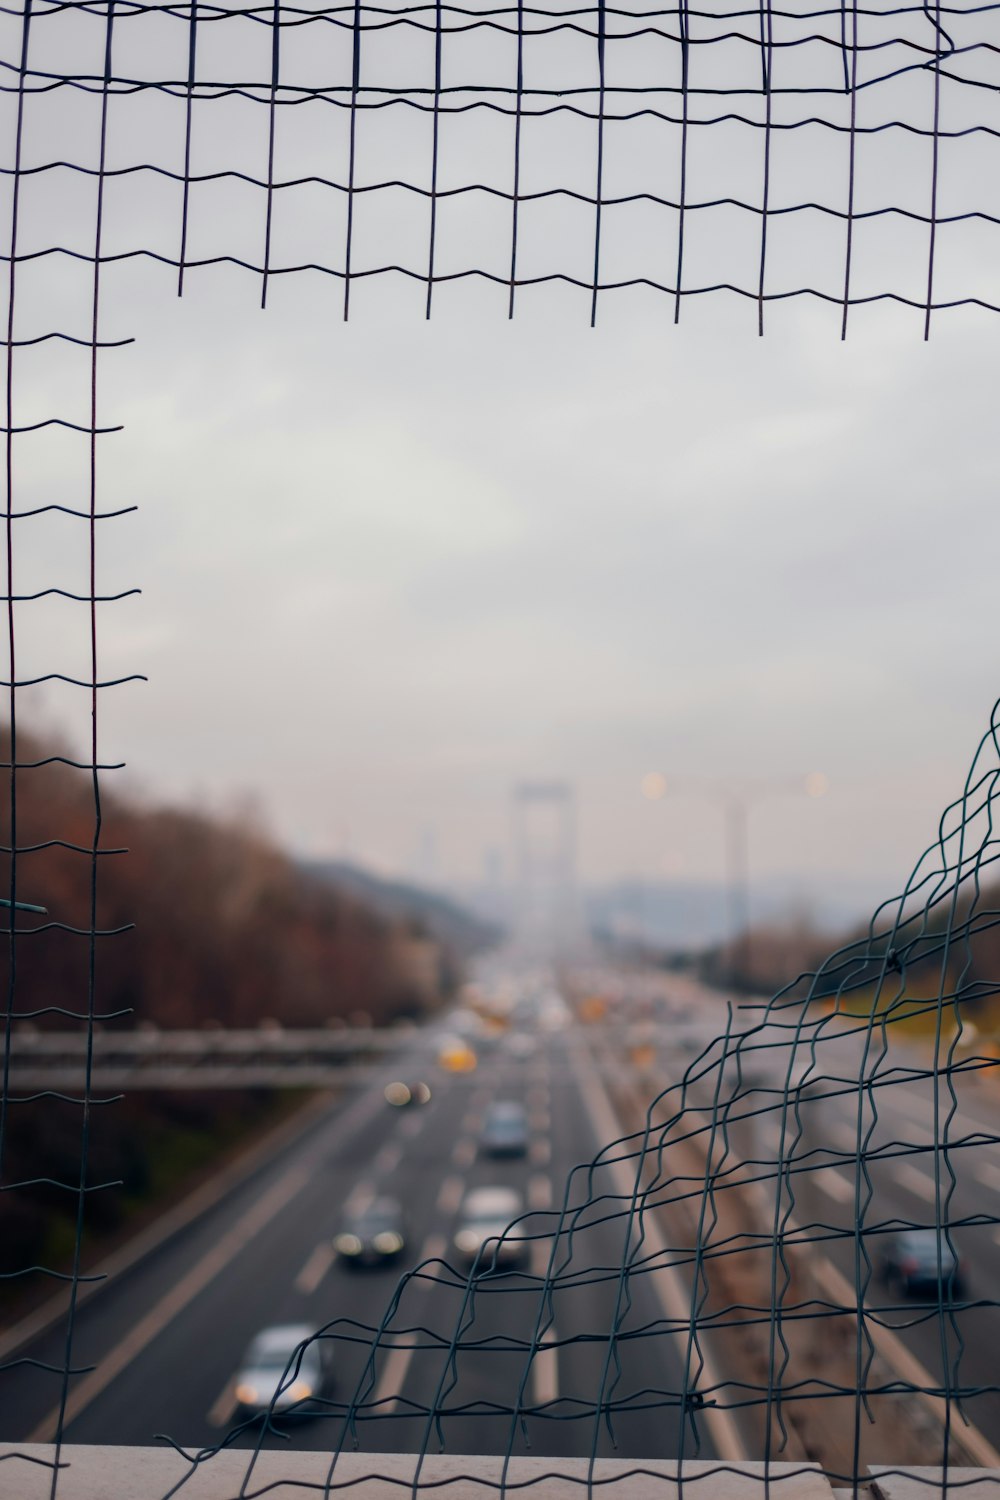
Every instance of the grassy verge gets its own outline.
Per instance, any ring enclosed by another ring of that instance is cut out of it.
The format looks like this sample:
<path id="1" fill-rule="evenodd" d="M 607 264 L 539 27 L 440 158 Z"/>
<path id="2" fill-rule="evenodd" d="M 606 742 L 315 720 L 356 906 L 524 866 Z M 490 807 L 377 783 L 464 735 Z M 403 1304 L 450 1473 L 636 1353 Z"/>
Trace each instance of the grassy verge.
<path id="1" fill-rule="evenodd" d="M 94 1265 L 311 1100 L 309 1091 L 285 1090 L 208 1096 L 193 1094 L 137 1095 L 93 1111 L 83 1232 L 83 1265 Z M 0 1196 L 0 1324 L 14 1323 L 52 1295 L 58 1283 L 39 1267 L 65 1274 L 72 1268 L 76 1231 L 77 1193 L 51 1184 L 79 1181 L 80 1112 L 55 1111 L 51 1099 L 37 1119 L 20 1117 L 12 1155 L 29 1146 L 46 1160 L 37 1176 L 51 1179 Z"/>

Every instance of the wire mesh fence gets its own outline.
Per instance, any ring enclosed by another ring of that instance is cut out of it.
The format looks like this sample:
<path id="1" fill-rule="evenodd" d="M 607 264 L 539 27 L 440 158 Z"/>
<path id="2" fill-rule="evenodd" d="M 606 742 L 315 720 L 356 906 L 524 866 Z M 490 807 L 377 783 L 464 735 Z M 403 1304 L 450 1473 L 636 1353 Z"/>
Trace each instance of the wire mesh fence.
<path id="1" fill-rule="evenodd" d="M 101 696 L 136 677 L 102 670 L 100 613 L 135 590 L 101 592 L 98 545 L 105 524 L 128 510 L 100 504 L 101 445 L 117 430 L 101 406 L 100 360 L 129 339 L 108 336 L 108 275 L 133 262 L 156 267 L 180 294 L 195 276 L 244 275 L 267 306 L 292 275 L 312 275 L 333 313 L 354 314 L 390 278 L 412 293 L 417 314 L 457 310 L 474 282 L 503 317 L 567 293 L 593 323 L 613 295 L 645 290 L 677 321 L 712 293 L 733 295 L 764 333 L 772 303 L 805 298 L 829 308 L 834 336 L 875 303 L 897 306 L 926 337 L 939 314 L 997 310 L 997 6 L 689 7 L 377 5 L 26 4 L 2 14 L 7 197 L 6 496 L 8 934 L 0 1166 L 20 1093 L 9 1040 L 17 1028 L 57 1015 L 89 1040 L 79 1091 L 50 1098 L 74 1113 L 75 1173 L 47 1181 L 75 1202 L 76 1230 L 69 1268 L 15 1266 L 6 1279 L 42 1274 L 68 1288 L 62 1357 L 53 1363 L 16 1351 L 0 1370 L 7 1381 L 43 1365 L 56 1407 L 53 1488 L 78 1369 L 73 1344 L 88 1203 L 114 1185 L 94 1180 L 88 1157 L 93 1110 L 113 1103 L 91 1088 L 93 1028 L 124 1013 L 101 1001 L 100 947 L 126 928 L 99 923 L 100 866 L 125 852 L 107 843 L 102 817 Z M 986 1267 L 1000 1228 L 990 1085 L 998 1058 L 976 1040 L 997 993 L 994 803 L 1000 760 L 996 713 L 964 787 L 900 897 L 879 909 L 866 933 L 759 1009 L 732 1007 L 725 1028 L 678 1077 L 638 1080 L 574 1040 L 574 1065 L 610 1144 L 468 1259 L 448 1247 L 404 1275 L 378 1323 L 338 1318 L 302 1341 L 269 1412 L 226 1440 L 258 1451 L 281 1431 L 305 1362 L 328 1350 L 351 1377 L 312 1408 L 331 1456 L 324 1492 L 341 1488 L 337 1457 L 357 1445 L 417 1454 L 412 1490 L 438 1486 L 421 1461 L 478 1416 L 484 1447 L 510 1465 L 524 1450 L 585 1457 L 593 1489 L 602 1456 L 629 1449 L 655 1412 L 658 1453 L 738 1467 L 739 1456 L 813 1461 L 838 1482 L 859 1484 L 871 1460 L 993 1463 L 1000 1399 L 993 1356 L 998 1306 Z M 17 789 L 40 765 L 18 759 L 18 713 L 38 685 L 57 683 L 79 695 L 87 719 L 89 807 L 73 826 L 23 840 Z M 83 586 L 24 585 L 17 561 L 24 525 L 80 527 Z M 47 912 L 32 860 L 57 847 L 88 871 L 79 910 Z M 22 981 L 26 945 L 50 942 L 73 949 L 65 993 L 40 995 Z M 65 606 L 59 670 L 35 670 L 36 650 L 22 647 L 26 611 Z M 543 1373 L 553 1356 L 574 1372 L 568 1389 L 554 1393 Z M 423 1394 L 403 1396 L 393 1378 L 405 1366 Z M 0 1182 L 6 1201 L 47 1176 Z M 196 1474 L 218 1450 L 185 1451 Z"/>

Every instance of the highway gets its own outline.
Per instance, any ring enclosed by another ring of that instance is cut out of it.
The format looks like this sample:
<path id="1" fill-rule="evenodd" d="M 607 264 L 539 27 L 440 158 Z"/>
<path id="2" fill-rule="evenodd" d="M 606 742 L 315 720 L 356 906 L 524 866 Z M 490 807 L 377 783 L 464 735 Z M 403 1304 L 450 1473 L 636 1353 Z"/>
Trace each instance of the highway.
<path id="1" fill-rule="evenodd" d="M 945 1211 L 950 1180 L 942 1152 L 934 1152 L 934 1097 L 931 1049 L 892 1037 L 890 1054 L 883 1059 L 877 1031 L 864 1065 L 865 1027 L 848 1036 L 840 1028 L 821 1031 L 815 1066 L 800 1099 L 801 1138 L 792 1107 L 787 1108 L 782 1151 L 782 1104 L 789 1067 L 788 1031 L 771 1026 L 750 1040 L 755 1050 L 745 1053 L 743 1099 L 732 1112 L 757 1115 L 733 1126 L 733 1146 L 756 1178 L 757 1228 L 769 1229 L 773 1223 L 779 1161 L 792 1159 L 793 1222 L 816 1243 L 807 1255 L 817 1273 L 816 1294 L 837 1302 L 853 1300 L 856 1275 L 854 1230 L 858 1143 L 858 1076 L 874 1076 L 874 1107 L 863 1091 L 861 1137 L 872 1197 L 862 1175 L 860 1203 L 866 1248 L 875 1268 L 864 1301 L 898 1337 L 907 1353 L 918 1361 L 931 1387 L 985 1387 L 964 1403 L 965 1414 L 993 1446 L 1000 1446 L 1000 1393 L 996 1355 L 1000 1331 L 1000 1069 L 990 1068 L 953 1074 L 958 1107 L 948 1126 L 948 1156 L 957 1184 Z M 704 1075 L 688 1094 L 702 1122 L 708 1122 L 720 1048 L 710 1044 L 726 1030 L 726 997 L 687 980 L 671 980 L 639 1028 L 625 1020 L 607 1028 L 610 1055 L 625 1060 L 637 1041 L 656 1050 L 656 1061 L 633 1086 L 644 1101 L 665 1087 L 675 1099 L 686 1068 Z M 930 1226 L 947 1221 L 965 1270 L 964 1302 L 950 1306 L 943 1321 L 925 1297 L 903 1298 L 879 1274 L 882 1253 L 896 1228 L 908 1225 Z M 939 1140 L 952 1103 L 945 1077 L 938 1082 Z M 816 1324 L 815 1367 L 820 1369 L 831 1332 Z M 809 1048 L 802 1046 L 792 1070 L 801 1074 L 809 1062 Z M 736 1012 L 738 1031 L 752 1028 L 756 1018 Z M 731 1064 L 722 1099 L 736 1088 Z M 909 1366 L 889 1373 L 902 1378 L 918 1374 Z M 655 1118 L 669 1116 L 674 1105 L 660 1110 Z M 824 1275 L 824 1262 L 840 1276 Z"/>
<path id="2" fill-rule="evenodd" d="M 236 1418 L 235 1379 L 245 1348 L 261 1327 L 298 1322 L 325 1332 L 333 1352 L 333 1378 L 324 1409 L 309 1419 L 283 1419 L 263 1443 L 332 1450 L 340 1443 L 373 1452 L 445 1451 L 581 1456 L 677 1457 L 687 1349 L 683 1330 L 690 1293 L 685 1253 L 666 1249 L 692 1242 L 673 1220 L 647 1215 L 643 1254 L 656 1269 L 620 1280 L 631 1169 L 624 1161 L 568 1177 L 624 1129 L 612 1103 L 625 1090 L 642 1102 L 680 1077 L 725 1025 L 725 998 L 671 977 L 632 1008 L 626 1003 L 598 1025 L 516 1023 L 514 1033 L 474 1040 L 479 1066 L 467 1073 L 444 1071 L 439 1060 L 449 1020 L 403 1040 L 399 1056 L 376 1064 L 291 1147 L 79 1310 L 65 1433 L 70 1442 L 146 1445 L 165 1434 L 191 1452 L 222 1443 Z M 874 1277 L 865 1303 L 896 1331 L 903 1352 L 932 1389 L 953 1383 L 960 1336 L 960 1384 L 996 1387 L 997 1301 L 1000 1103 L 995 1086 L 971 1074 L 958 1078 L 960 1108 L 948 1131 L 958 1183 L 950 1213 L 954 1235 L 967 1269 L 969 1302 L 941 1321 L 932 1309 L 903 1305 Z M 793 1160 L 812 1169 L 794 1174 L 794 1221 L 818 1242 L 807 1252 L 816 1280 L 811 1293 L 850 1307 L 853 1290 L 858 1039 L 831 1033 L 818 1050 L 820 1080 L 801 1095 L 802 1132 Z M 878 1120 L 866 1150 L 874 1194 L 863 1219 L 873 1260 L 893 1224 L 936 1222 L 929 1083 L 912 1076 L 928 1059 L 910 1046 L 894 1046 L 891 1075 L 879 1067 Z M 530 1214 L 531 1270 L 470 1282 L 446 1267 L 466 1192 L 486 1184 L 517 1188 Z M 767 1048 L 747 1062 L 748 1105 L 766 1113 L 733 1129 L 733 1148 L 760 1181 L 747 1198 L 762 1230 L 773 1213 L 788 1048 Z M 401 1267 L 358 1270 L 340 1263 L 332 1244 L 349 1208 L 388 1193 L 404 1205 L 408 1245 Z M 26 1363 L 0 1374 L 0 1440 L 51 1439 L 59 1390 L 57 1376 Z M 759 1438 L 744 1417 L 707 1409 L 688 1416 L 684 1453 L 703 1456 L 759 1457 Z M 486 1158 L 478 1144 L 487 1107 L 499 1099 L 520 1101 L 528 1114 L 530 1145 L 524 1158 Z M 687 1390 L 728 1383 L 724 1400 L 738 1399 L 746 1368 L 719 1367 L 720 1344 L 708 1341 L 708 1369 L 689 1376 Z M 990 1442 L 1000 1430 L 1000 1396 L 989 1389 L 966 1403 L 966 1413 Z M 431 1083 L 432 1100 L 424 1107 L 391 1108 L 382 1090 L 393 1078 Z M 65 1333 L 60 1328 L 19 1351 L 22 1360 L 62 1364 Z M 688 1130 L 707 1117 L 714 1070 L 689 1095 Z M 829 1325 L 817 1321 L 813 1368 L 821 1369 Z M 401 1291 L 372 1360 L 371 1333 L 387 1316 L 398 1283 Z M 229 1441 L 249 1449 L 260 1439 L 255 1425 Z M 571 1211 L 572 1237 L 557 1215 L 567 1193 Z M 847 1421 L 852 1397 L 823 1413 Z M 614 1437 L 594 1410 L 612 1411 Z M 427 1408 L 439 1412 L 439 1428 L 428 1430 Z M 913 1379 L 913 1365 L 888 1374 Z"/>
<path id="3" fill-rule="evenodd" d="M 686 1295 L 675 1274 L 631 1277 L 624 1297 L 618 1279 L 627 1224 L 602 1204 L 586 1210 L 572 1237 L 552 1235 L 569 1171 L 606 1144 L 607 1104 L 573 1028 L 537 1032 L 527 1056 L 515 1056 L 502 1037 L 481 1043 L 475 1072 L 447 1073 L 436 1064 L 440 1026 L 406 1044 L 410 1051 L 339 1104 L 282 1157 L 79 1309 L 74 1347 L 75 1374 L 70 1383 L 66 1439 L 78 1443 L 150 1444 L 164 1433 L 190 1450 L 220 1444 L 235 1416 L 234 1378 L 249 1340 L 265 1325 L 302 1321 L 333 1336 L 333 1378 L 327 1411 L 313 1419 L 284 1420 L 280 1426 L 294 1446 L 333 1448 L 343 1434 L 343 1409 L 360 1400 L 356 1436 L 363 1451 L 415 1451 L 428 1441 L 426 1407 L 441 1410 L 440 1435 L 448 1452 L 564 1454 L 676 1457 L 685 1350 L 683 1337 L 662 1330 L 671 1305 L 664 1288 Z M 470 1284 L 444 1267 L 466 1190 L 485 1183 L 514 1186 L 532 1212 L 531 1275 L 508 1274 Z M 401 1271 L 350 1269 L 336 1259 L 331 1244 L 348 1208 L 377 1192 L 401 1199 L 406 1212 L 410 1265 L 428 1262 L 426 1273 L 405 1282 L 387 1340 L 375 1357 L 373 1390 L 363 1393 L 370 1329 L 381 1321 Z M 58 1377 L 27 1363 L 0 1375 L 2 1439 L 51 1440 L 59 1389 Z M 527 1110 L 531 1144 L 524 1159 L 485 1160 L 477 1147 L 484 1110 L 500 1098 L 521 1100 Z M 434 1095 L 425 1107 L 394 1110 L 383 1099 L 383 1084 L 394 1077 L 428 1079 Z M 528 1368 L 524 1348 L 540 1325 L 540 1284 L 552 1255 L 560 1268 L 540 1345 Z M 22 1359 L 62 1364 L 65 1334 L 60 1328 L 19 1352 Z M 703 1457 L 715 1454 L 709 1425 L 701 1414 L 688 1417 L 684 1450 L 693 1457 L 695 1422 Z M 602 1393 L 614 1411 L 614 1435 L 593 1415 Z M 520 1407 L 529 1413 L 521 1424 L 508 1415 L 527 1367 Z M 595 1193 L 620 1191 L 613 1183 L 606 1167 L 595 1178 Z M 587 1200 L 581 1177 L 569 1189 L 573 1205 Z M 463 1346 L 453 1360 L 448 1344 L 459 1327 Z M 617 1317 L 619 1334 L 612 1356 L 607 1336 Z M 258 1438 L 254 1429 L 234 1440 L 249 1448 Z"/>

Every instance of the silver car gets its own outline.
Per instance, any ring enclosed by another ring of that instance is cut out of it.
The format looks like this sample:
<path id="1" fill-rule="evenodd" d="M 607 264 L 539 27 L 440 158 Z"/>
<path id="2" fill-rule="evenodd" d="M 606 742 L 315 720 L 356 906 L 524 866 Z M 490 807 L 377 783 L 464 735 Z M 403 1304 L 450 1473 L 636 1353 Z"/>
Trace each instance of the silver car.
<path id="1" fill-rule="evenodd" d="M 460 1262 L 474 1267 L 477 1275 L 487 1275 L 492 1272 L 520 1268 L 528 1262 L 530 1250 L 529 1232 L 523 1223 L 512 1224 L 524 1211 L 523 1199 L 515 1190 L 504 1187 L 482 1187 L 469 1192 L 462 1207 L 459 1224 L 453 1240 L 454 1249 Z"/>
<path id="2" fill-rule="evenodd" d="M 296 1414 L 313 1415 L 316 1407 L 302 1407 L 324 1393 L 329 1384 L 329 1346 L 326 1341 L 314 1339 L 314 1328 L 305 1324 L 289 1324 L 269 1327 L 261 1331 L 250 1344 L 236 1378 L 235 1393 L 238 1411 L 244 1417 L 271 1410 L 275 1413 L 289 1413 L 294 1407 Z"/>

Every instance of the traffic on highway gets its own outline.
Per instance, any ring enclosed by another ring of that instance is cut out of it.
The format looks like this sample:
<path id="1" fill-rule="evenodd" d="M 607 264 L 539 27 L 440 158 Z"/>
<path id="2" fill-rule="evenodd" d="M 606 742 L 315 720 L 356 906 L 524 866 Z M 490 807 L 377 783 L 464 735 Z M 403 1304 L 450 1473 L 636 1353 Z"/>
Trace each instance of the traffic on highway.
<path id="1" fill-rule="evenodd" d="M 440 1439 L 450 1452 L 750 1458 L 761 1452 L 762 1377 L 715 1307 L 733 1296 L 722 1257 L 695 1294 L 692 1246 L 707 1243 L 705 1227 L 683 1218 L 684 1202 L 699 1195 L 727 1001 L 679 976 L 626 986 L 602 977 L 612 1001 L 594 1001 L 595 982 L 562 988 L 548 972 L 517 974 L 486 967 L 471 993 L 491 996 L 491 1007 L 466 1005 L 408 1036 L 350 1091 L 327 1101 L 280 1152 L 79 1307 L 64 1429 L 68 1442 L 150 1444 L 162 1433 L 192 1452 L 228 1443 L 408 1453 Z M 824 1043 L 820 1068 L 801 1068 L 774 1039 L 745 1053 L 744 1106 L 730 1124 L 731 1162 L 738 1169 L 717 1232 L 750 1243 L 767 1239 L 779 1178 L 793 1195 L 785 1235 L 796 1274 L 808 1275 L 789 1304 L 849 1300 L 855 1284 L 858 1039 L 846 1033 Z M 937 1181 L 922 1060 L 901 1049 L 878 1097 L 863 1155 L 872 1190 L 863 1242 L 871 1263 L 864 1296 L 886 1338 L 878 1356 L 941 1386 L 938 1265 L 933 1249 Z M 996 1162 L 976 1146 L 997 1133 L 997 1103 L 986 1087 L 971 1088 L 950 1129 L 958 1182 L 949 1212 L 959 1249 L 942 1263 L 953 1355 L 962 1340 L 962 1378 L 984 1385 L 966 1413 L 982 1433 L 1000 1430 L 994 1373 L 997 1228 L 982 1211 L 1000 1191 Z M 58 1392 L 45 1366 L 59 1364 L 60 1327 L 22 1343 L 0 1381 L 5 1440 L 48 1441 L 56 1429 Z M 809 1358 L 830 1363 L 831 1324 L 817 1320 Z M 667 1150 L 636 1154 L 645 1123 L 653 1121 Z M 848 1401 L 822 1415 L 828 1426 L 851 1425 Z M 699 1337 L 692 1337 L 692 1306 L 699 1307 Z M 795 1434 L 807 1452 L 808 1421 Z M 718 1181 L 730 1169 L 715 1155 Z M 808 1246 L 797 1263 L 795 1235 Z"/>

